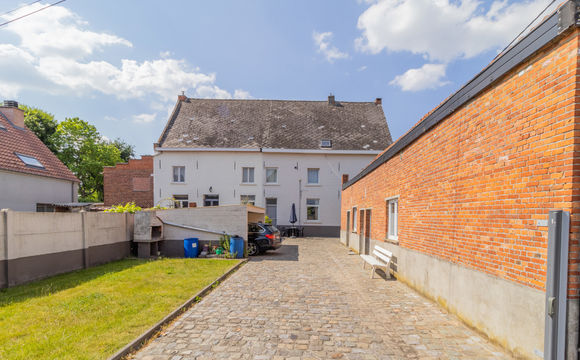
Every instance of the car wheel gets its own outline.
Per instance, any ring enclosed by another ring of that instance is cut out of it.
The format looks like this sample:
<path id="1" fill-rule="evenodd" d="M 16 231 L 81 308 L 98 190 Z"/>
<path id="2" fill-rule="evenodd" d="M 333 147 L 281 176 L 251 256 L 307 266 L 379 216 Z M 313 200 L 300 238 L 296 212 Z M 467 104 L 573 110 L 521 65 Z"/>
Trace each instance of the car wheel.
<path id="1" fill-rule="evenodd" d="M 252 242 L 249 242 L 247 246 L 248 255 L 250 256 L 254 256 L 259 254 L 260 252 L 260 250 L 257 244 Z"/>

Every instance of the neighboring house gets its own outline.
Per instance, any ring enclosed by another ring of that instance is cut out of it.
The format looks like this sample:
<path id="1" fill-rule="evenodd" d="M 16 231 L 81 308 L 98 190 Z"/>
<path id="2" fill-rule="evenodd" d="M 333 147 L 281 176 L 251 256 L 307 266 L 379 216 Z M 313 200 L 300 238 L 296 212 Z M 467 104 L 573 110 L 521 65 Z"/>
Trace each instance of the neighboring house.
<path id="1" fill-rule="evenodd" d="M 155 147 L 154 174 L 154 198 L 156 204 L 173 198 L 178 207 L 199 206 L 210 206 L 247 203 L 266 208 L 266 214 L 278 225 L 288 226 L 292 204 L 296 204 L 297 225 L 303 226 L 305 235 L 339 236 L 340 219 L 340 189 L 342 177 L 356 174 L 376 157 L 379 151 L 392 142 L 379 98 L 374 102 L 337 102 L 332 95 L 325 101 L 231 100 L 205 99 L 190 99 L 181 94 L 172 114 Z"/>
<path id="2" fill-rule="evenodd" d="M 130 202 L 135 202 L 135 204 L 143 208 L 153 207 L 153 157 L 149 155 L 144 155 L 139 159 L 131 159 L 126 163 L 120 163 L 115 166 L 105 167 L 103 171 L 104 183 L 104 205 L 109 206 L 123 204 Z"/>
<path id="3" fill-rule="evenodd" d="M 4 101 L 4 106 L 0 106 L 0 209 L 7 208 L 18 211 L 37 211 L 41 212 L 72 209 L 76 207 L 77 203 L 79 181 L 76 177 L 42 142 L 37 136 L 24 125 L 24 112 L 18 108 L 18 103 L 14 101 Z"/>
<path id="4" fill-rule="evenodd" d="M 569 359 L 578 359 L 580 198 L 580 152 L 580 109 L 578 97 L 580 90 L 580 33 L 575 22 L 579 15 L 574 1 L 568 1 L 560 10 L 549 17 L 424 118 L 406 134 L 388 148 L 364 170 L 344 185 L 341 206 L 341 241 L 354 250 L 368 254 L 376 244 L 393 252 L 394 270 L 397 277 L 460 316 L 463 320 L 514 352 L 529 358 L 564 359 L 564 354 L 554 355 L 552 345 L 561 350 L 566 339 Z"/>

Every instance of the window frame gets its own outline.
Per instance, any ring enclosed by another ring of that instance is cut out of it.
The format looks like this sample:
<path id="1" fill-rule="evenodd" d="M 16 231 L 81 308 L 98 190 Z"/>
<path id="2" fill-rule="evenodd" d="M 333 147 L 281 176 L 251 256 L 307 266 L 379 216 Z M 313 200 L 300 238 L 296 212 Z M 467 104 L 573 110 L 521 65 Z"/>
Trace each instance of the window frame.
<path id="1" fill-rule="evenodd" d="M 255 167 L 242 167 L 242 184 L 255 184 Z M 247 178 L 246 180 L 246 170 L 248 171 Z M 250 179 L 250 173 L 251 175 L 251 181 L 249 181 Z"/>
<path id="2" fill-rule="evenodd" d="M 319 185 L 320 183 L 320 168 L 307 168 L 307 185 Z M 316 178 L 317 182 L 310 182 L 310 174 L 311 170 L 316 170 Z"/>
<path id="3" fill-rule="evenodd" d="M 189 206 L 189 198 L 188 194 L 173 194 L 172 196 L 174 204 L 174 208 L 188 208 Z M 179 204 L 179 206 L 176 205 Z"/>
<path id="4" fill-rule="evenodd" d="M 357 206 L 353 206 L 351 210 L 352 218 L 352 231 L 353 233 L 357 233 L 358 228 L 357 223 L 357 214 L 358 210 Z"/>
<path id="5" fill-rule="evenodd" d="M 204 194 L 203 197 L 203 205 L 204 207 L 208 207 L 219 206 L 219 194 Z M 208 199 L 211 201 L 212 205 L 207 205 L 207 198 L 208 196 L 212 197 L 212 199 Z M 213 204 L 216 200 L 217 202 L 217 204 Z"/>
<path id="6" fill-rule="evenodd" d="M 399 196 L 386 199 L 387 215 L 387 239 L 395 241 L 398 241 L 399 219 L 398 221 L 399 209 Z M 394 204 L 393 208 L 391 208 L 391 204 Z"/>
<path id="7" fill-rule="evenodd" d="M 240 204 L 242 205 L 246 205 L 248 204 L 256 206 L 255 205 L 256 199 L 256 195 L 252 194 L 241 194 L 240 197 Z M 249 200 L 245 202 L 244 203 L 243 197 L 247 197 Z M 253 197 L 253 200 L 250 200 L 251 197 Z"/>
<path id="8" fill-rule="evenodd" d="M 319 222 L 320 220 L 320 198 L 307 198 L 306 201 L 306 221 L 311 222 Z M 315 208 L 316 219 L 309 219 L 309 209 L 311 208 Z M 314 200 L 318 203 L 314 204 L 308 204 L 309 200 Z"/>
<path id="9" fill-rule="evenodd" d="M 265 184 L 272 185 L 278 184 L 278 168 L 276 167 L 266 167 L 265 172 Z M 268 181 L 268 171 L 272 171 L 271 170 L 275 171 L 275 181 L 273 182 Z"/>
<path id="10" fill-rule="evenodd" d="M 18 157 L 20 161 L 26 165 L 26 166 L 38 169 L 45 169 L 45 167 L 37 158 L 33 156 L 15 152 L 14 154 Z"/>
<path id="11" fill-rule="evenodd" d="M 172 183 L 177 184 L 181 184 L 185 183 L 185 166 L 172 166 Z M 176 170 L 178 170 L 178 173 L 176 174 Z M 179 171 L 179 169 L 182 169 L 182 171 Z M 176 176 L 177 174 L 177 182 L 176 180 Z M 178 180 L 182 179 L 181 180 L 181 181 Z"/>

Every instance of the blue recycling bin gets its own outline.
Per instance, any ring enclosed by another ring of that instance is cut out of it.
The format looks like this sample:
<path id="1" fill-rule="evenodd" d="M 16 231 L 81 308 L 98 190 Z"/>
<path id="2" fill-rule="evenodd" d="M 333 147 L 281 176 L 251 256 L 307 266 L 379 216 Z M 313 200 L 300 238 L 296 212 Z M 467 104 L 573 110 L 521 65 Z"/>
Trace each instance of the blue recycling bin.
<path id="1" fill-rule="evenodd" d="M 241 237 L 237 236 L 233 236 L 231 237 L 230 238 L 230 252 L 232 255 L 236 252 L 236 258 L 243 258 L 244 254 L 244 239 Z"/>
<path id="2" fill-rule="evenodd" d="M 198 256 L 199 244 L 199 239 L 197 238 L 187 238 L 185 239 L 184 240 L 184 254 L 185 258 L 195 258 Z"/>

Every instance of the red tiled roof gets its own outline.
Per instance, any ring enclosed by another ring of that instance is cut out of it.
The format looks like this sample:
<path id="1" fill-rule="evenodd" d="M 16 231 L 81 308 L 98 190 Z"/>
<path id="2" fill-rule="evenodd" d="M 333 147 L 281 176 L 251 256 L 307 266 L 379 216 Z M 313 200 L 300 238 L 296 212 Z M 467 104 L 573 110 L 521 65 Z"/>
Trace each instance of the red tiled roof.
<path id="1" fill-rule="evenodd" d="M 75 175 L 51 152 L 33 132 L 26 128 L 15 127 L 6 117 L 1 111 L 0 113 L 0 170 L 6 170 L 72 181 L 79 182 Z M 25 164 L 16 154 L 34 157 L 45 167 L 43 168 L 34 167 Z"/>

